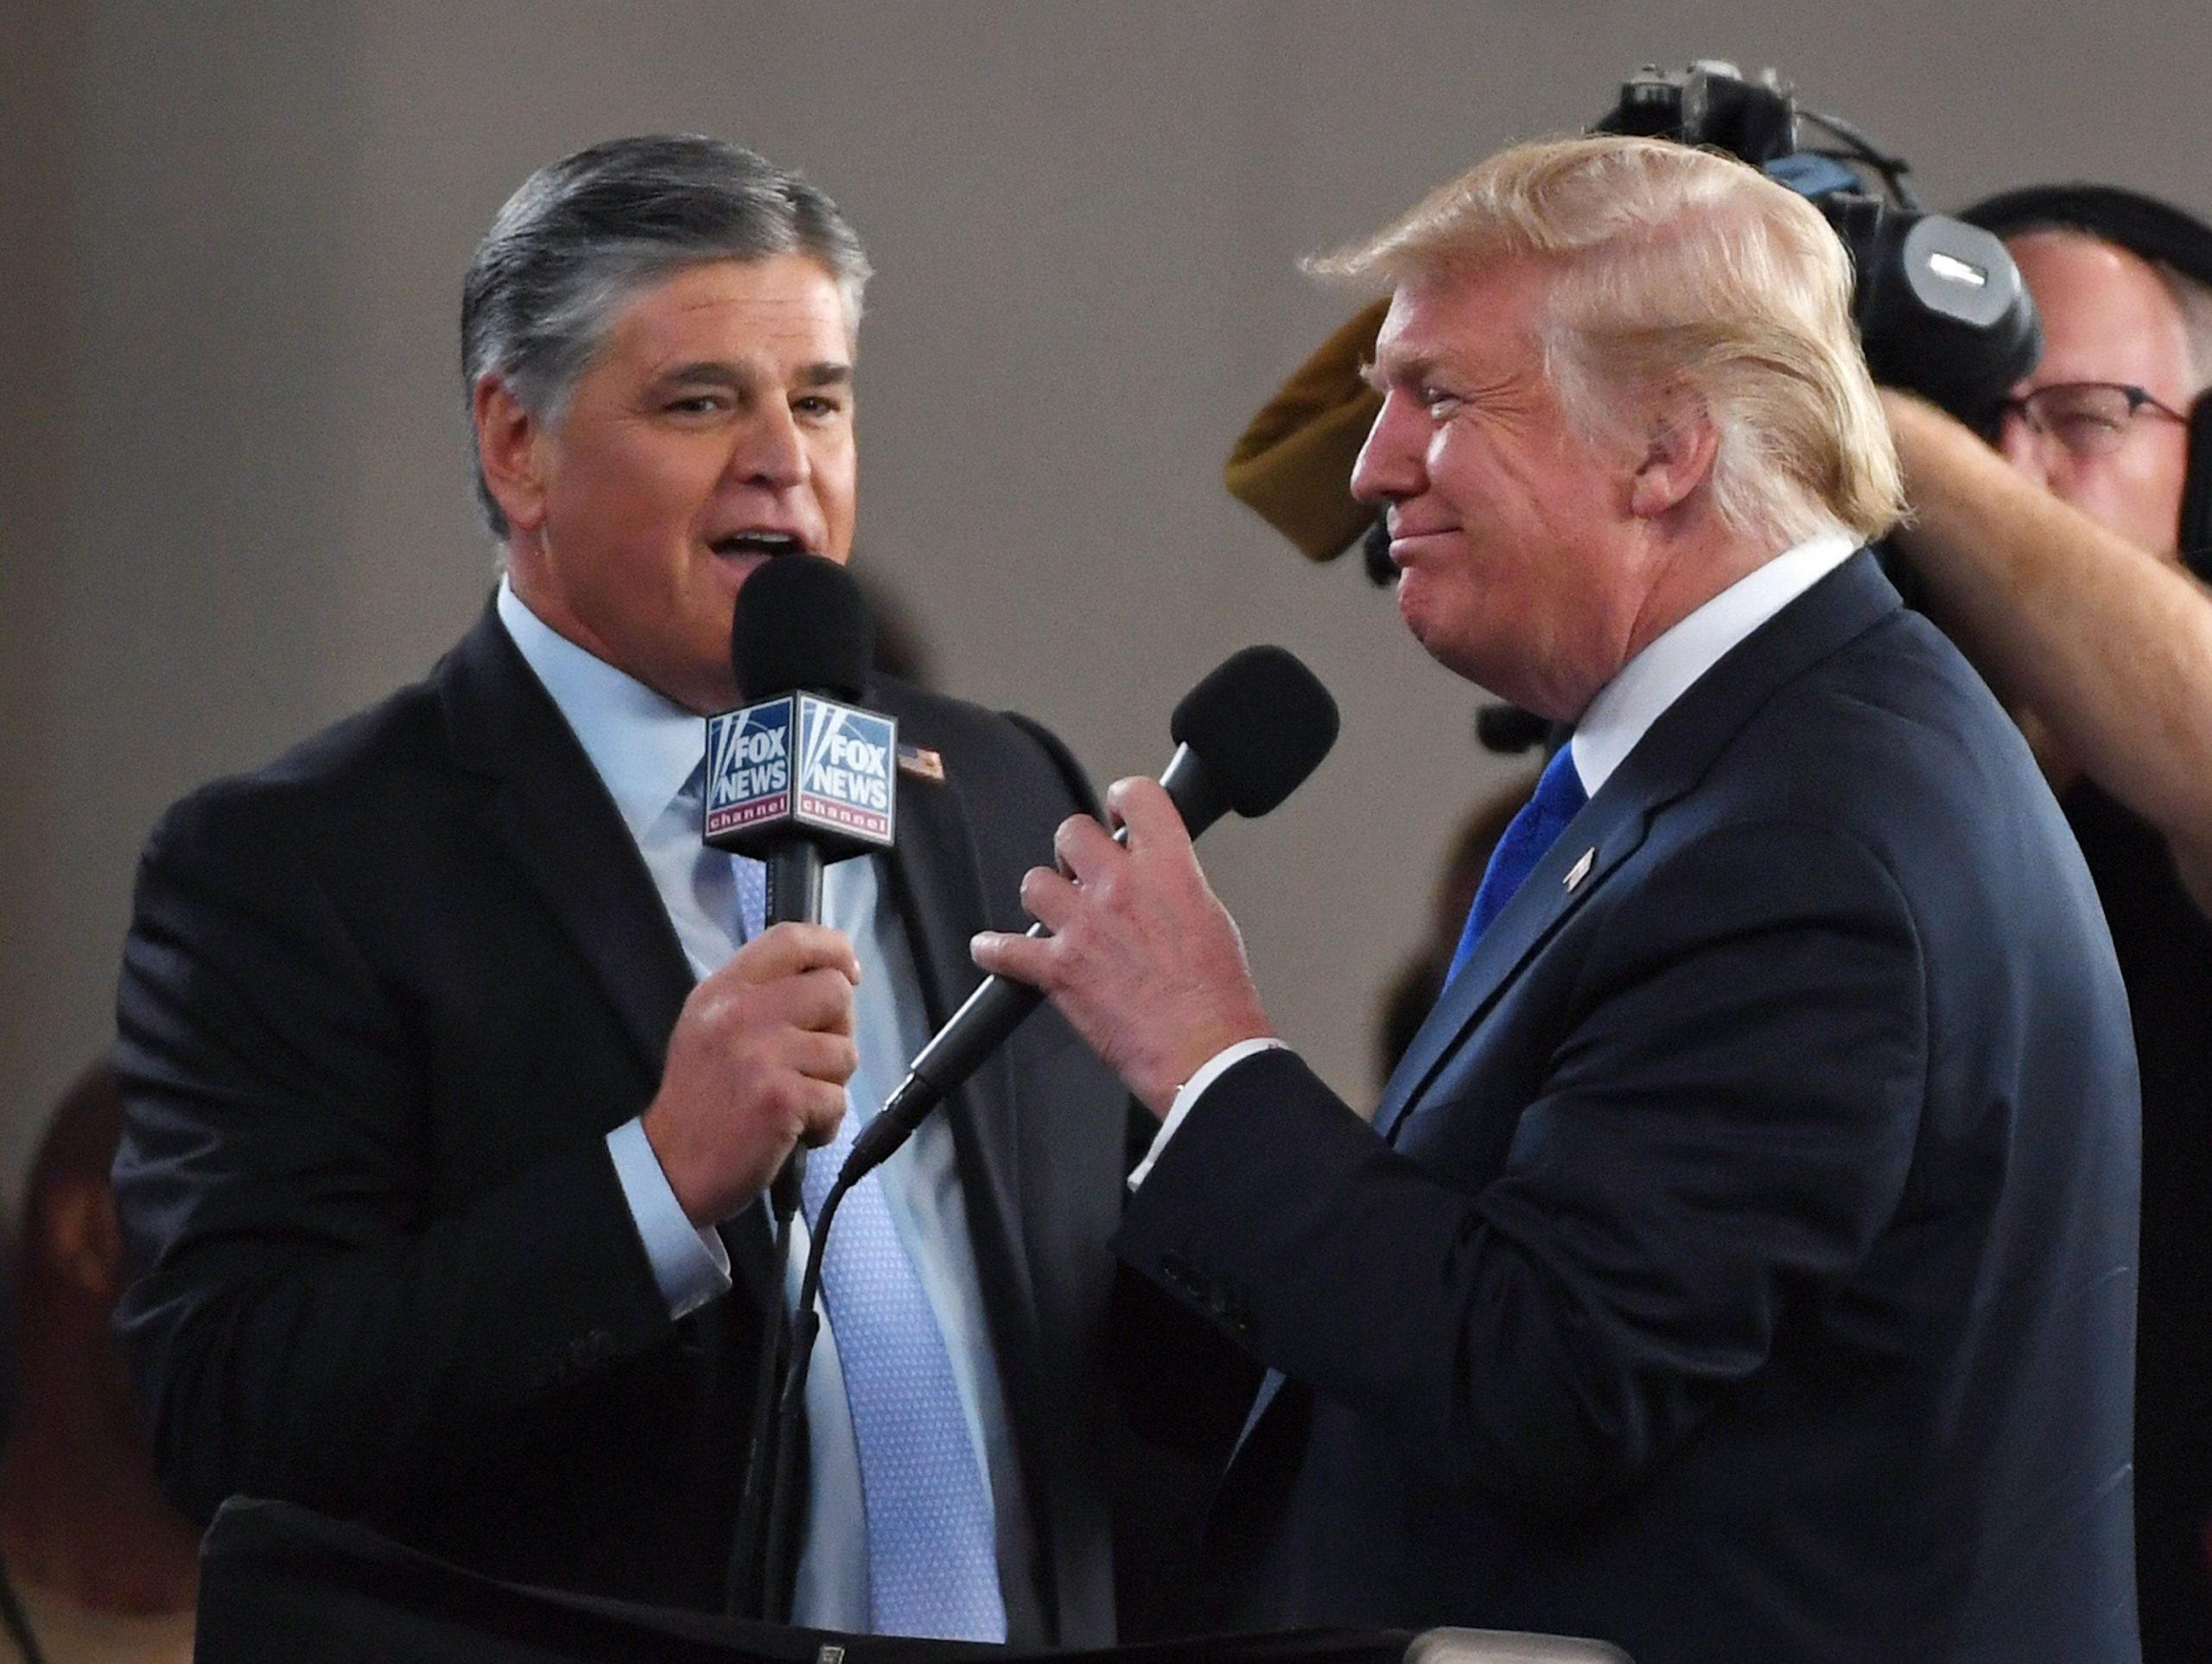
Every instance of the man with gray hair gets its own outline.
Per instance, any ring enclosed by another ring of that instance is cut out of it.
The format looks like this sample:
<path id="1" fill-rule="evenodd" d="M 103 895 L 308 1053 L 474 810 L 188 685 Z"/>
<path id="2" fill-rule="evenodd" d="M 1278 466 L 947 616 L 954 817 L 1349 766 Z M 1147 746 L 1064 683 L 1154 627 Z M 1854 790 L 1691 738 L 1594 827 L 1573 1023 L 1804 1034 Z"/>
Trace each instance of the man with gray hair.
<path id="1" fill-rule="evenodd" d="M 956 1106 L 846 1200 L 809 1405 L 807 1486 L 797 1566 L 763 1567 L 732 1548 L 763 1350 L 780 1307 L 760 1194 L 796 1145 L 842 1140 L 973 983 L 968 936 L 1008 919 L 1017 873 L 1090 794 L 1065 749 L 1034 725 L 880 681 L 868 693 L 926 765 L 900 774 L 895 849 L 830 870 L 821 924 L 762 925 L 760 867 L 701 845 L 702 715 L 739 704 L 730 630 L 738 588 L 769 560 L 849 556 L 855 504 L 853 359 L 867 260 L 829 199 L 750 152 L 709 139 L 649 137 L 598 144 L 540 171 L 499 212 L 466 278 L 461 341 L 479 495 L 505 568 L 493 605 L 429 678 L 252 775 L 203 789 L 169 813 L 145 854 L 120 988 L 120 1066 L 129 1111 L 117 1190 L 138 1275 L 119 1316 L 168 1488 L 201 1517 L 232 1492 L 284 1498 L 365 1521 L 467 1566 L 512 1578 L 668 1604 L 755 1609 L 795 1581 L 798 1619 L 835 1628 L 1078 1646 L 1112 1639 L 1112 1585 L 1099 1457 L 1111 1420 L 1091 1394 L 1130 1128 L 1127 1095 L 1059 1023 L 1026 1032 Z"/>
<path id="2" fill-rule="evenodd" d="M 1955 650 L 1900 601 L 1863 549 L 1896 512 L 1897 464 L 1848 318 L 1849 277 L 1838 242 L 1808 203 L 1733 160 L 1651 140 L 1597 137 L 1518 147 L 1495 156 L 1325 269 L 1391 289 L 1371 375 L 1384 400 L 1352 479 L 1357 495 L 1386 507 L 1402 614 L 1428 652 L 1465 677 L 1575 730 L 1493 856 L 1445 991 L 1368 1121 L 1339 1101 L 1274 1035 L 1224 913 L 1157 787 L 1123 780 L 1108 794 L 1128 845 L 1077 817 L 1023 891 L 1047 938 L 986 933 L 977 962 L 1040 985 L 1163 1121 L 1116 1243 L 1123 1258 L 1271 1367 L 1217 1502 L 1211 1542 L 1236 1621 L 1473 1624 L 1603 1636 L 1646 1664 L 1714 1660 L 2123 1661 L 2135 1656 L 2126 1486 L 2137 1089 L 2123 994 L 2088 873 L 2018 733 Z"/>

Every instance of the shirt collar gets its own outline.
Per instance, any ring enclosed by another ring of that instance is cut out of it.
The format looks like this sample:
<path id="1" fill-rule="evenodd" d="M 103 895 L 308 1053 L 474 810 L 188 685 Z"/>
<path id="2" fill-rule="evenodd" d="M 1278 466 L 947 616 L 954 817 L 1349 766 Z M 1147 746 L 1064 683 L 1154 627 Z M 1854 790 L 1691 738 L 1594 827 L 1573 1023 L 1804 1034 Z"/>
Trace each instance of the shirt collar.
<path id="1" fill-rule="evenodd" d="M 1660 715 L 1727 652 L 1856 551 L 1855 540 L 1840 532 L 1814 537 L 1783 551 L 1707 601 L 1645 646 L 1592 698 L 1571 741 L 1575 769 L 1587 792 L 1594 796 Z"/>
<path id="2" fill-rule="evenodd" d="M 503 575 L 495 601 L 498 618 L 572 729 L 634 838 L 640 839 L 682 790 L 704 756 L 704 721 L 555 632 L 531 611 Z"/>

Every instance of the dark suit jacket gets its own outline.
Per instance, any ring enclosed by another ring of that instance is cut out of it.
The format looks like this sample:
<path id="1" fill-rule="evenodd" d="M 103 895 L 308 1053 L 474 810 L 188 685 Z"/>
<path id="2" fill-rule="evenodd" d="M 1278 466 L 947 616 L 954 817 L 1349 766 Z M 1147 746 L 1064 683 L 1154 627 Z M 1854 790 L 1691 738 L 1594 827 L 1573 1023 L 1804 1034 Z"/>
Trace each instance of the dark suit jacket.
<path id="1" fill-rule="evenodd" d="M 2015 729 L 1963 663 L 1860 555 L 1757 631 L 1664 714 L 1499 917 L 1397 1070 L 1371 1130 L 1286 1051 L 1236 1066 L 1200 1102 L 1131 1204 L 1121 1251 L 1290 1378 L 1250 1431 L 1227 1478 L 1214 1526 L 1236 1616 L 1243 1621 L 1478 1624 L 1604 1636 L 1648 1664 L 1675 1660 L 2119 1661 L 2133 1658 L 2128 1416 L 2137 1178 L 2135 1068 L 2112 949 L 2079 854 Z"/>
<path id="2" fill-rule="evenodd" d="M 489 612 L 429 678 L 252 776 L 203 789 L 167 816 L 144 856 L 119 998 L 127 1124 L 116 1187 L 138 1277 L 118 1315 L 162 1474 L 175 1496 L 203 1516 L 232 1492 L 283 1498 L 354 1518 L 490 1574 L 635 1599 L 719 1607 L 771 1278 L 766 1231 L 758 1206 L 727 1224 L 733 1293 L 671 1324 L 602 1141 L 649 1102 L 691 975 L 635 846 L 568 727 Z M 1057 1019 L 1042 1013 L 949 1106 L 981 1280 L 1036 1529 L 1047 1633 L 1076 1645 L 1110 1636 L 1112 1582 L 1096 1464 L 1100 1336 L 1130 1134 L 1127 1092 Z M 976 928 L 1019 928 L 1018 879 L 1088 794 L 1064 750 L 1027 724 L 888 684 L 872 695 L 909 740 L 943 753 L 944 783 L 901 777 L 891 874 L 932 1020 L 942 1020 L 977 979 L 966 945 Z"/>

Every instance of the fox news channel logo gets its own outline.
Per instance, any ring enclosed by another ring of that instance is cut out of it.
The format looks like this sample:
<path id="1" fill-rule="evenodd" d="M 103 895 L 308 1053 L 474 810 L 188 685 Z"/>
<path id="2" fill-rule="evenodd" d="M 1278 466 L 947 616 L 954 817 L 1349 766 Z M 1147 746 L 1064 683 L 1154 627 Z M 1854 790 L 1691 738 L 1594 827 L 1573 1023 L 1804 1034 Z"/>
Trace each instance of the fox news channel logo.
<path id="1" fill-rule="evenodd" d="M 788 817 L 792 807 L 791 742 L 793 700 L 787 696 L 709 718 L 707 745 L 708 775 L 702 830 L 709 842 L 764 822 Z"/>
<path id="2" fill-rule="evenodd" d="M 892 842 L 895 771 L 896 724 L 888 717 L 801 695 L 798 814 L 803 822 L 842 829 L 871 843 Z"/>
<path id="3" fill-rule="evenodd" d="M 763 702 L 709 719 L 707 744 L 708 778 L 702 832 L 709 842 L 742 848 L 754 829 L 795 823 L 829 835 L 830 842 L 887 846 L 892 842 L 895 792 L 896 724 L 892 719 L 806 694 Z"/>

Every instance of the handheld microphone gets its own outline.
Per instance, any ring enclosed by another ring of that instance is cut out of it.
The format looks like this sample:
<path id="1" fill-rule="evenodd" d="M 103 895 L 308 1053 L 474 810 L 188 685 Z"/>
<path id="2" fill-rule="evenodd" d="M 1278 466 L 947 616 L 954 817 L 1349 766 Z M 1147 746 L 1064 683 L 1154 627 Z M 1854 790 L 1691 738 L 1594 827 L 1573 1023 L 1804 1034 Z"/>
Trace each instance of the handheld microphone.
<path id="1" fill-rule="evenodd" d="M 763 859 L 768 867 L 767 923 L 817 919 L 822 867 L 894 842 L 896 725 L 893 719 L 857 707 L 856 702 L 868 669 L 873 634 L 858 585 L 840 564 L 815 556 L 788 556 L 772 559 L 749 575 L 737 594 L 732 624 L 732 663 L 746 705 L 708 720 L 702 838 L 714 847 Z"/>
<path id="2" fill-rule="evenodd" d="M 1193 688 L 1174 709 L 1169 728 L 1179 746 L 1160 779 L 1194 840 L 1229 810 L 1255 819 L 1278 807 L 1317 767 L 1337 739 L 1340 720 L 1334 700 L 1316 676 L 1294 656 L 1280 647 L 1256 645 L 1232 655 Z M 1043 995 L 1030 985 L 995 975 L 987 977 L 912 1062 L 905 1079 L 857 1138 L 838 1178 L 842 1186 L 854 1183 L 895 1152 L 936 1105 L 965 1079 L 1038 1005 Z M 1040 924 L 1028 932 L 1034 937 L 1046 933 Z M 1126 843 L 1126 827 L 1115 838 Z"/>
<path id="3" fill-rule="evenodd" d="M 818 921 L 824 865 L 893 843 L 897 727 L 893 719 L 843 702 L 857 702 L 871 659 L 872 630 L 858 585 L 840 564 L 815 556 L 787 556 L 773 558 L 748 575 L 735 596 L 731 633 L 732 664 L 745 705 L 708 720 L 702 836 L 712 847 L 761 858 L 766 865 L 766 924 Z M 766 1610 L 775 1599 L 773 1559 L 760 1553 L 764 1521 L 778 1506 L 770 1487 L 785 1469 L 773 1413 L 794 1343 L 781 1322 L 770 1324 L 760 1350 L 746 1478 L 728 1575 L 728 1597 L 733 1609 Z M 775 1286 L 783 1286 L 805 1172 L 805 1149 L 795 1146 L 768 1190 Z"/>

